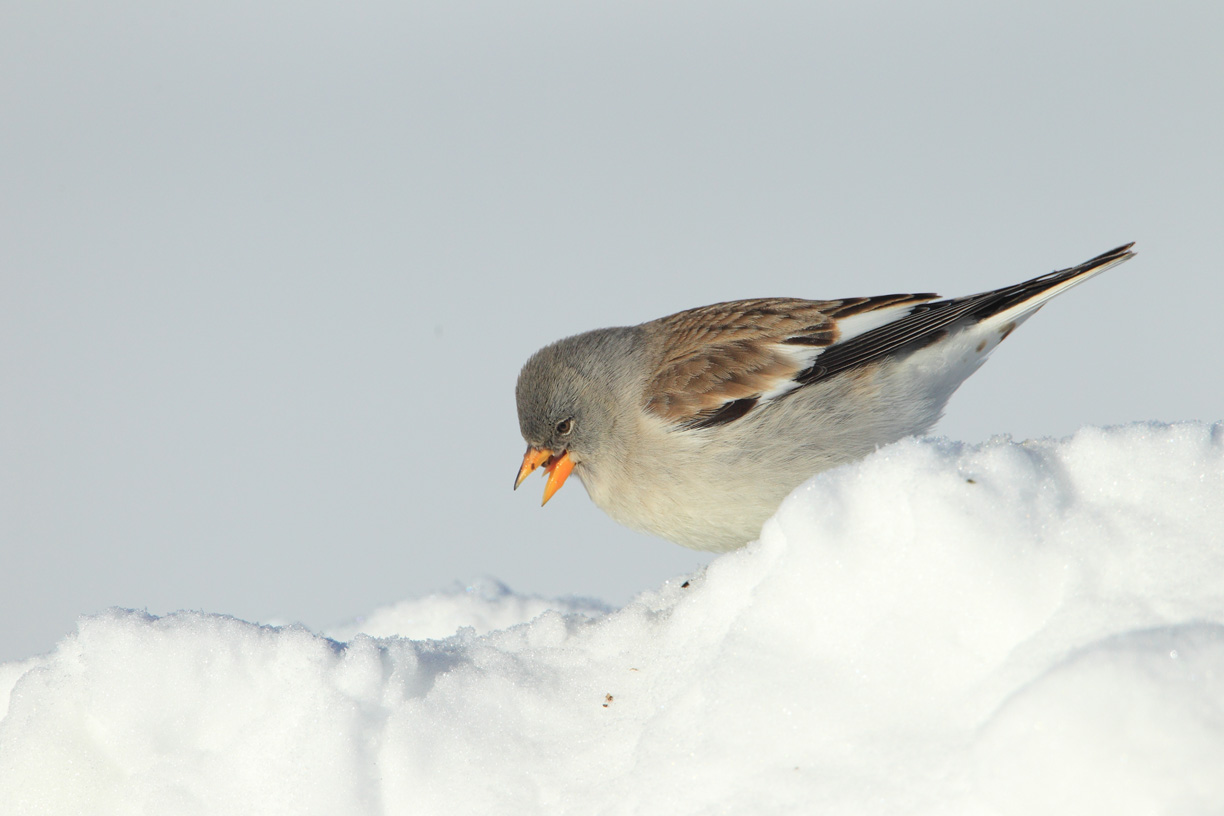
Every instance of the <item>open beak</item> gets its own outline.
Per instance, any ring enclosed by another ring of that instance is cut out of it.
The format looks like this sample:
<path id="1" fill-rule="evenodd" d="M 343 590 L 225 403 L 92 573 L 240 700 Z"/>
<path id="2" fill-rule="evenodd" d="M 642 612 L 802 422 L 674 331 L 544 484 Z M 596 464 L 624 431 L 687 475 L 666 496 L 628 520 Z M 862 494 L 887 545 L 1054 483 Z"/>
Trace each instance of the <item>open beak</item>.
<path id="1" fill-rule="evenodd" d="M 559 456 L 550 450 L 528 446 L 514 484 L 515 490 L 527 476 L 543 465 L 548 476 L 543 497 L 542 505 L 546 503 L 562 486 L 573 470 L 574 463 L 568 452 L 564 450 Z"/>

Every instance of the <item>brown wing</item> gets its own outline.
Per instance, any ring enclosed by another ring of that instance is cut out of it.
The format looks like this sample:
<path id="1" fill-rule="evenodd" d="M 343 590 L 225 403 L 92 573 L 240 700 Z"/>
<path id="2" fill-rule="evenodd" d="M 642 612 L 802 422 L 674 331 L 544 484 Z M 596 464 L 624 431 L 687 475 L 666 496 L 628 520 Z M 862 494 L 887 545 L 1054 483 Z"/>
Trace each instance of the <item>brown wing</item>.
<path id="1" fill-rule="evenodd" d="M 702 428 L 728 423 L 748 414 L 764 399 L 771 399 L 846 370 L 862 366 L 901 349 L 916 348 L 946 335 L 949 330 L 964 321 L 982 321 L 1011 309 L 1032 310 L 1058 292 L 1133 256 L 1130 243 L 1078 265 L 1005 288 L 966 297 L 937 301 L 934 294 L 902 294 L 828 301 L 788 299 L 760 299 L 722 303 L 678 313 L 650 323 L 665 340 L 656 370 L 645 392 L 644 407 L 662 418 L 685 428 Z M 887 312 L 876 321 L 856 318 L 880 310 Z"/>
<path id="2" fill-rule="evenodd" d="M 741 418 L 769 392 L 784 391 L 806 367 L 799 347 L 825 348 L 838 342 L 837 319 L 897 304 L 930 300 L 933 295 L 890 295 L 877 297 L 824 301 L 778 298 L 727 302 L 685 311 L 652 322 L 668 340 L 661 352 L 656 374 L 647 386 L 645 408 L 662 418 L 690 428 L 709 427 Z"/>

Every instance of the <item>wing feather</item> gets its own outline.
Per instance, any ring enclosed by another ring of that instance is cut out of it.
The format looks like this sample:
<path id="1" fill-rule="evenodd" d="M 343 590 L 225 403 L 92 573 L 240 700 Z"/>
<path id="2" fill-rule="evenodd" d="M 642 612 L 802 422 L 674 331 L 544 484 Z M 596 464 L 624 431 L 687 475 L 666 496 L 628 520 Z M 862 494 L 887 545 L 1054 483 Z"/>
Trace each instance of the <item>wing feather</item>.
<path id="1" fill-rule="evenodd" d="M 1129 243 L 1074 267 L 1053 272 L 1013 286 L 956 299 L 938 300 L 935 294 L 900 294 L 821 301 L 784 298 L 771 298 L 726 302 L 681 312 L 643 325 L 651 336 L 660 338 L 655 372 L 646 385 L 643 400 L 645 409 L 666 421 L 687 429 L 707 428 L 736 421 L 796 389 L 899 352 L 915 349 L 940 339 L 971 321 L 1022 319 L 1054 295 L 1132 256 Z"/>
<path id="2" fill-rule="evenodd" d="M 646 324 L 656 336 L 668 338 L 660 352 L 656 370 L 646 389 L 645 408 L 666 420 L 692 428 L 726 423 L 747 414 L 760 402 L 775 398 L 799 386 L 796 378 L 810 367 L 821 351 L 836 345 L 841 336 L 838 317 L 918 303 L 936 297 L 932 295 L 889 295 L 873 298 L 821 301 L 784 298 L 768 298 L 721 303 L 677 313 Z"/>

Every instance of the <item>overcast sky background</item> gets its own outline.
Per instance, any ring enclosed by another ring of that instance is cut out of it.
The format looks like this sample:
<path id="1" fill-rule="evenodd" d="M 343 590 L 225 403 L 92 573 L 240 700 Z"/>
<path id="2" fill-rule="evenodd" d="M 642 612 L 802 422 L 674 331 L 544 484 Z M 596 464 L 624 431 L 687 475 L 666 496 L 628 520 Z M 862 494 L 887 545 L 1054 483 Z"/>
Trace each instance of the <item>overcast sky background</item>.
<path id="1" fill-rule="evenodd" d="M 962 440 L 1068 434 L 1084 424 L 1224 417 L 1219 306 L 1224 294 L 1218 242 L 1224 213 L 1224 3 L 1073 3 L 990 4 L 594 3 L 5 3 L 0 9 L 0 660 L 47 651 L 81 614 L 116 605 L 165 612 L 184 607 L 319 627 L 487 573 L 524 592 L 593 595 L 617 603 L 708 558 L 618 527 L 594 508 L 576 482 L 540 509 L 541 479 L 510 492 L 522 452 L 512 393 L 519 366 L 541 344 L 588 328 L 633 323 L 718 300 L 767 295 L 834 297 L 921 290 L 959 295 L 1020 281 L 1135 239 L 1140 258 L 1058 299 L 1015 334 L 955 397 L 939 432 Z"/>

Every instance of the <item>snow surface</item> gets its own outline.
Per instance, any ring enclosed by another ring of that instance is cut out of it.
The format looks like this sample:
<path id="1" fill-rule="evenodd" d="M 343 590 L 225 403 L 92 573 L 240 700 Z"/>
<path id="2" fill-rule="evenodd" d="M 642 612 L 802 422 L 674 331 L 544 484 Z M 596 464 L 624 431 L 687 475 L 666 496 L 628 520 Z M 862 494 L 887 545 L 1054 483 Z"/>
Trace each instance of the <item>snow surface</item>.
<path id="1" fill-rule="evenodd" d="M 518 594 L 496 579 L 487 577 L 463 586 L 458 586 L 448 593 L 441 593 L 380 608 L 361 618 L 325 629 L 323 634 L 337 641 L 349 641 L 360 633 L 380 638 L 397 637 L 416 639 L 439 639 L 451 636 L 463 627 L 471 627 L 478 635 L 528 622 L 551 610 L 565 614 L 576 614 L 594 617 L 613 611 L 612 607 L 598 600 L 586 598 L 548 598 Z"/>
<path id="2" fill-rule="evenodd" d="M 1220 813 L 1224 799 L 1224 424 L 1186 423 L 1083 430 L 1067 440 L 1017 443 L 1001 438 L 974 447 L 936 439 L 903 440 L 856 464 L 817 476 L 788 498 L 754 545 L 718 558 L 703 574 L 668 582 L 617 611 L 570 599 L 550 612 L 539 599 L 519 599 L 493 583 L 375 612 L 366 622 L 379 638 L 357 633 L 359 622 L 333 630 L 342 643 L 296 627 L 270 627 L 197 611 L 157 617 L 125 609 L 87 618 L 48 655 L 1 666 L 0 814 L 815 813 L 877 814 Z M 393 637 L 399 632 L 439 634 L 463 622 L 480 624 L 439 640 Z"/>

